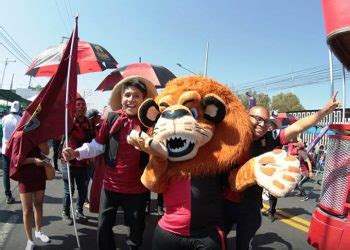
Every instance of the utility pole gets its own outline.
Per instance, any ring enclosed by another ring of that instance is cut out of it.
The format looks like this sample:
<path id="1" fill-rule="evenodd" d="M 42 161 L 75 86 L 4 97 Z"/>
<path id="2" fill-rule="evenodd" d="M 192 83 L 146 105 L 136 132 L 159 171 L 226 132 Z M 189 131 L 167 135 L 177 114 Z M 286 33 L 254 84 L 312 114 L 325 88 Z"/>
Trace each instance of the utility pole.
<path id="1" fill-rule="evenodd" d="M 14 74 L 15 73 L 13 73 L 10 86 L 10 91 L 12 91 L 13 86 Z"/>
<path id="2" fill-rule="evenodd" d="M 12 76 L 10 87 L 10 91 L 12 91 L 13 84 L 14 74 Z M 8 101 L 6 101 L 6 107 L 8 107 Z"/>
<path id="3" fill-rule="evenodd" d="M 16 60 L 12 60 L 12 61 L 7 58 L 6 58 L 4 67 L 3 72 L 2 78 L 0 86 L 0 89 L 2 89 L 3 82 L 5 74 L 6 68 L 8 64 L 8 63 L 12 62 L 16 62 Z"/>
<path id="4" fill-rule="evenodd" d="M 205 65 L 204 77 L 207 77 L 207 72 L 208 64 L 208 60 L 209 46 L 209 42 L 207 42 L 206 52 Z"/>
<path id="5" fill-rule="evenodd" d="M 32 76 L 29 76 L 29 78 L 28 89 L 32 88 L 31 87 L 31 84 Z"/>

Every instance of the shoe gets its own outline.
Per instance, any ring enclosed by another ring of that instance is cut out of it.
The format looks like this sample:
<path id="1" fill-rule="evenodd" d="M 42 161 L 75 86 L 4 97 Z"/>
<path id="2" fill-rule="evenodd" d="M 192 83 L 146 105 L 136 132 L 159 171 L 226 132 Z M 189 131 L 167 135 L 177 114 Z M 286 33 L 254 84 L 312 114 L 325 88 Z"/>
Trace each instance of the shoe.
<path id="1" fill-rule="evenodd" d="M 83 213 L 84 212 L 79 212 L 77 209 L 75 212 L 75 216 L 76 220 L 80 222 L 81 223 L 85 223 L 89 220 L 88 219 Z"/>
<path id="2" fill-rule="evenodd" d="M 148 203 L 146 204 L 145 213 L 148 214 L 150 213 L 150 203 Z"/>
<path id="3" fill-rule="evenodd" d="M 55 170 L 56 174 L 62 174 L 60 170 L 57 169 Z"/>
<path id="4" fill-rule="evenodd" d="M 25 248 L 25 250 L 33 250 L 35 246 L 34 242 L 29 240 L 28 239 L 27 244 Z"/>
<path id="5" fill-rule="evenodd" d="M 301 199 L 301 201 L 305 201 L 309 199 L 308 195 L 307 197 L 306 195 L 305 197 Z"/>
<path id="6" fill-rule="evenodd" d="M 62 214 L 62 218 L 63 222 L 67 225 L 72 225 L 73 223 L 73 222 L 69 215 L 63 211 Z"/>
<path id="7" fill-rule="evenodd" d="M 85 202 L 84 205 L 85 208 L 89 209 L 90 207 L 90 206 L 89 202 Z"/>
<path id="8" fill-rule="evenodd" d="M 38 231 L 35 231 L 35 238 L 39 239 L 43 242 L 46 243 L 50 242 L 50 238 L 46 235 L 40 231 L 36 232 Z"/>
<path id="9" fill-rule="evenodd" d="M 269 211 L 265 210 L 267 211 L 263 211 L 261 212 L 263 216 L 269 216 L 270 215 Z"/>
<path id="10" fill-rule="evenodd" d="M 6 202 L 7 204 L 11 204 L 15 203 L 15 199 L 11 196 L 7 196 L 6 198 Z"/>
<path id="11" fill-rule="evenodd" d="M 158 206 L 157 209 L 158 215 L 162 216 L 164 213 L 163 207 L 162 206 Z"/>
<path id="12" fill-rule="evenodd" d="M 268 217 L 272 223 L 273 222 L 275 221 L 275 218 L 273 214 L 269 214 Z"/>

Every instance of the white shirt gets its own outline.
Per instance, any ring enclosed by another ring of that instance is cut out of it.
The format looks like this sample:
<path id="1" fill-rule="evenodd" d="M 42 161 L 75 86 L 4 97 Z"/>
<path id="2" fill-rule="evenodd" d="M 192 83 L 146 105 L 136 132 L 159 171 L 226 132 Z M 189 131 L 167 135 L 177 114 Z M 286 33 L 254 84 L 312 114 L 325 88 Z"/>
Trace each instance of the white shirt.
<path id="1" fill-rule="evenodd" d="M 5 154 L 6 145 L 8 142 L 12 134 L 15 129 L 17 124 L 21 118 L 20 116 L 16 114 L 10 113 L 2 118 L 2 127 L 3 131 L 2 144 L 2 151 L 1 149 L 2 154 Z"/>
<path id="2" fill-rule="evenodd" d="M 96 157 L 97 156 L 105 152 L 105 145 L 100 144 L 93 139 L 92 142 L 88 143 L 85 143 L 80 147 L 76 149 L 79 153 L 81 157 L 77 157 L 77 160 L 79 160 Z"/>

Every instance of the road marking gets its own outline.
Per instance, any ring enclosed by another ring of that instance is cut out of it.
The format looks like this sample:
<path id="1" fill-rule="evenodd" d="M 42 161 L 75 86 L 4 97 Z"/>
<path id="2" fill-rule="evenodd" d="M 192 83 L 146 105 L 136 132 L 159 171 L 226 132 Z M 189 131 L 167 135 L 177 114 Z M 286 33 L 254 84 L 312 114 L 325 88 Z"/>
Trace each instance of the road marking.
<path id="1" fill-rule="evenodd" d="M 304 225 L 309 227 L 310 225 L 310 221 L 303 219 L 295 215 L 289 213 L 282 210 L 277 210 L 276 212 L 281 215 L 291 219 Z"/>
<path id="2" fill-rule="evenodd" d="M 0 249 L 3 249 L 5 243 L 8 236 L 12 230 L 14 228 L 17 221 L 19 217 L 18 215 L 12 215 L 7 221 L 5 225 L 1 228 L 0 235 Z"/>
<path id="3" fill-rule="evenodd" d="M 299 223 L 309 227 L 310 225 L 310 221 L 303 219 L 302 218 L 295 215 L 289 213 L 282 210 L 276 210 L 276 214 L 277 213 L 283 216 L 293 220 Z M 263 205 L 266 210 L 270 207 L 267 204 L 263 204 Z"/>
<path id="4" fill-rule="evenodd" d="M 302 231 L 307 232 L 309 231 L 310 222 L 306 220 L 294 215 L 281 210 L 277 210 L 275 216 L 278 220 L 289 225 Z M 263 211 L 266 211 L 269 207 L 268 205 L 264 204 L 263 203 L 264 209 L 263 207 Z"/>

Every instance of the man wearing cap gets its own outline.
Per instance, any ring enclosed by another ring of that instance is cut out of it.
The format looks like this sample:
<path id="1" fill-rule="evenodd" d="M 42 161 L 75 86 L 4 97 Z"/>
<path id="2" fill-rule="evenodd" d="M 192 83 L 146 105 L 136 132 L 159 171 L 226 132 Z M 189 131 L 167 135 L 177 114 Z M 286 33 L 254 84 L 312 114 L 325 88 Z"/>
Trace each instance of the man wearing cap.
<path id="1" fill-rule="evenodd" d="M 19 116 L 20 106 L 18 101 L 14 101 L 11 106 L 10 110 L 10 114 L 7 115 L 2 118 L 3 137 L 2 140 L 2 150 L 3 172 L 3 182 L 6 198 L 7 205 L 8 204 L 12 204 L 16 200 L 12 197 L 12 193 L 10 187 L 9 170 L 10 164 L 10 160 L 5 154 L 6 146 L 21 117 Z"/>

